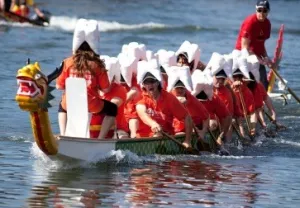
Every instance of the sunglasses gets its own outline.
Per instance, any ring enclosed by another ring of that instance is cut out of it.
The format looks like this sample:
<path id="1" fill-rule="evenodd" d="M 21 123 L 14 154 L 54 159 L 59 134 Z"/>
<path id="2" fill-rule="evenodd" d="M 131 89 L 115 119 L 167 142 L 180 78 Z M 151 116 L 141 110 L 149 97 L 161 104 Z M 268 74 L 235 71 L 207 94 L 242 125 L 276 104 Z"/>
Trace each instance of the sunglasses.
<path id="1" fill-rule="evenodd" d="M 268 10 L 266 9 L 257 9 L 257 12 L 260 13 L 268 13 Z"/>

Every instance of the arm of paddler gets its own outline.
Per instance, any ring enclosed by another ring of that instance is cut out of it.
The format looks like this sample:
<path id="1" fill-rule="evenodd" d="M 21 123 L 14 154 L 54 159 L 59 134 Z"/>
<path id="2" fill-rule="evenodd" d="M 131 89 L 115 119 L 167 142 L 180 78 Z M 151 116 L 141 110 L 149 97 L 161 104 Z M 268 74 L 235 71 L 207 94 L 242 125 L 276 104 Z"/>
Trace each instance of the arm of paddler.
<path id="1" fill-rule="evenodd" d="M 267 95 L 265 100 L 264 101 L 264 102 L 271 113 L 271 118 L 276 121 L 277 119 L 276 113 L 270 97 L 268 96 L 270 95 Z"/>
<path id="2" fill-rule="evenodd" d="M 261 125 L 264 129 L 267 127 L 264 117 L 263 110 L 263 108 L 260 108 L 256 110 L 257 112 L 257 118 L 259 121 Z"/>
<path id="3" fill-rule="evenodd" d="M 183 145 L 187 148 L 192 147 L 191 142 L 191 137 L 193 128 L 193 124 L 191 116 L 188 113 L 185 117 L 184 121 L 185 127 L 185 142 L 184 140 Z"/>
<path id="4" fill-rule="evenodd" d="M 138 89 L 136 87 L 132 87 L 128 93 L 127 91 L 126 98 L 126 102 L 128 102 L 133 99 L 136 94 L 138 93 Z"/>
<path id="5" fill-rule="evenodd" d="M 205 138 L 205 135 L 208 129 L 209 125 L 209 118 L 208 118 L 202 122 L 202 129 L 201 130 L 196 127 L 199 131 L 197 132 L 199 132 L 199 136 L 203 139 Z"/>
<path id="6" fill-rule="evenodd" d="M 221 119 L 220 120 L 221 128 L 221 132 L 224 132 L 224 135 L 225 137 L 230 127 L 232 121 L 232 117 L 231 115 L 227 115 L 227 116 Z"/>
<path id="7" fill-rule="evenodd" d="M 256 132 L 256 128 L 257 120 L 258 120 L 256 112 L 255 111 L 251 114 L 250 115 L 250 136 L 255 136 Z"/>
<path id="8" fill-rule="evenodd" d="M 161 132 L 163 130 L 160 125 L 147 114 L 146 110 L 146 106 L 142 104 L 137 104 L 136 106 L 136 110 L 138 115 L 143 122 L 144 123 L 150 127 L 152 131 L 152 132 L 157 133 Z"/>

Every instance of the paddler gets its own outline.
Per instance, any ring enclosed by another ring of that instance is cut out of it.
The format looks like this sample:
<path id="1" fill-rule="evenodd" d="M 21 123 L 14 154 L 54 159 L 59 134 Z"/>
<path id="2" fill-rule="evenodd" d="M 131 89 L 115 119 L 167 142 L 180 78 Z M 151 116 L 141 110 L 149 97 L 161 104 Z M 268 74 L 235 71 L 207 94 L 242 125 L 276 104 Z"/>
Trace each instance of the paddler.
<path id="1" fill-rule="evenodd" d="M 141 91 L 140 86 L 137 82 L 137 76 L 136 78 L 137 70 L 137 65 L 139 60 L 143 58 L 141 54 L 144 54 L 144 49 L 143 44 L 140 44 L 133 42 L 127 45 L 123 45 L 122 51 L 118 56 L 119 64 L 120 62 L 121 77 L 120 79 L 121 85 L 125 87 L 127 92 L 126 95 L 126 100 L 124 110 L 124 116 L 129 128 L 130 138 L 137 138 L 137 131 L 139 127 L 139 123 L 138 116 L 136 110 L 136 105 L 137 101 L 141 99 Z"/>
<path id="2" fill-rule="evenodd" d="M 214 52 L 212 55 L 210 62 L 210 69 L 213 76 L 213 90 L 214 94 L 222 100 L 231 116 L 233 117 L 234 115 L 234 108 L 235 96 L 231 88 L 228 84 L 227 79 L 231 77 L 232 65 L 232 61 L 233 63 L 232 57 L 228 56 L 229 55 L 224 56 L 218 53 Z M 227 133 L 226 138 L 226 142 L 230 142 L 232 138 L 232 125 L 230 125 L 230 127 Z"/>
<path id="3" fill-rule="evenodd" d="M 116 121 L 115 124 L 108 133 L 106 137 L 109 138 L 119 138 L 117 139 L 129 138 L 129 131 L 128 126 L 125 120 L 124 113 L 124 108 L 126 100 L 126 95 L 127 91 L 120 83 L 120 75 L 121 77 L 120 69 L 120 65 L 116 57 L 102 56 L 100 58 L 105 60 L 105 63 L 110 84 L 109 89 L 108 87 L 108 92 L 105 93 L 101 91 L 99 91 L 101 98 L 111 102 L 117 105 L 118 109 L 118 113 L 116 117 Z M 101 125 L 106 114 L 96 114 L 92 116 L 91 121 L 90 130 L 91 134 L 91 138 L 97 138 L 99 133 L 101 129 Z"/>
<path id="4" fill-rule="evenodd" d="M 241 111 L 242 115 L 237 114 L 236 116 L 244 116 L 245 119 L 247 123 L 249 134 L 249 136 L 253 138 L 255 136 L 256 132 L 257 117 L 255 111 L 255 107 L 254 98 L 252 93 L 247 86 L 248 85 L 244 82 L 250 78 L 249 75 L 248 66 L 246 57 L 242 56 L 237 56 L 233 55 L 233 62 L 232 73 L 233 81 L 231 85 L 232 88 L 235 94 L 236 99 L 239 104 L 240 104 L 242 112 Z M 249 121 L 248 117 L 250 117 Z"/>
<path id="5" fill-rule="evenodd" d="M 177 100 L 175 96 L 168 92 L 162 89 L 162 78 L 161 74 L 157 60 L 154 59 L 148 62 L 144 61 L 139 63 L 137 73 L 138 71 L 137 77 L 138 83 L 141 84 L 143 90 L 142 99 L 137 103 L 136 108 L 138 115 L 140 119 L 138 133 L 138 137 L 144 137 L 161 136 L 161 130 L 169 134 L 174 134 L 174 130 L 172 124 L 174 118 L 184 121 L 185 129 L 185 139 L 183 145 L 187 148 L 191 148 L 191 135 L 193 126 L 192 125 L 192 120 L 187 111 L 181 103 Z"/>
<path id="6" fill-rule="evenodd" d="M 257 116 L 262 126 L 263 130 L 267 133 L 267 126 L 266 122 L 264 118 L 264 105 L 266 105 L 269 110 L 270 114 L 271 113 L 270 117 L 271 121 L 276 127 L 276 129 L 282 129 L 286 128 L 286 127 L 277 122 L 277 115 L 271 99 L 268 95 L 264 87 L 260 81 L 259 66 L 259 61 L 255 55 L 251 55 L 247 57 L 250 78 L 248 82 L 247 80 L 247 85 L 253 94 L 254 99 L 255 103 L 255 107 Z"/>
<path id="7" fill-rule="evenodd" d="M 106 115 L 101 126 L 101 131 L 98 138 L 105 138 L 115 121 L 115 118 L 117 114 L 117 106 L 109 101 L 100 98 L 98 91 L 99 90 L 105 93 L 109 91 L 109 87 L 110 85 L 107 73 L 106 74 L 105 63 L 99 58 L 98 51 L 98 46 L 100 37 L 99 33 L 98 22 L 94 20 L 79 19 L 76 25 L 73 38 L 73 55 L 63 61 L 63 71 L 57 79 L 56 85 L 57 89 L 65 90 L 65 82 L 68 77 L 81 77 L 85 79 L 87 84 L 87 93 L 88 111 L 91 113 L 102 113 Z M 59 107 L 58 118 L 61 136 L 65 134 L 67 119 L 66 96 L 64 91 Z"/>
<path id="8" fill-rule="evenodd" d="M 175 95 L 178 100 L 182 103 L 187 110 L 193 121 L 194 130 L 199 136 L 198 140 L 204 139 L 205 134 L 207 131 L 209 123 L 209 115 L 207 111 L 201 102 L 196 99 L 195 97 L 191 95 L 192 87 L 192 82 L 190 72 L 188 66 L 178 67 L 180 66 L 173 66 L 168 69 L 168 91 Z M 174 118 L 173 123 L 175 134 L 181 134 L 185 132 L 185 127 L 184 122 Z"/>
<path id="9" fill-rule="evenodd" d="M 192 95 L 196 97 L 204 106 L 207 110 L 210 117 L 209 128 L 210 132 L 217 131 L 220 133 L 216 141 L 217 145 L 221 148 L 223 147 L 223 143 L 226 139 L 227 133 L 231 124 L 232 117 L 230 113 L 221 99 L 217 96 L 213 94 L 213 79 L 210 71 L 211 70 L 207 69 L 203 71 L 197 70 L 192 74 L 192 78 L 193 88 Z"/>
<path id="10" fill-rule="evenodd" d="M 269 18 L 268 20 L 268 15 L 270 11 L 270 5 L 268 0 L 258 0 L 256 4 L 256 12 L 245 19 L 242 24 L 238 35 L 235 48 L 239 50 L 245 49 L 248 50 L 249 54 L 255 54 L 258 58 L 263 60 L 269 67 L 272 67 L 272 62 L 267 53 L 265 46 L 265 41 L 270 38 L 271 30 L 271 24 Z M 259 69 L 260 75 L 260 79 L 266 90 L 268 86 L 267 74 L 265 66 L 261 64 Z"/>

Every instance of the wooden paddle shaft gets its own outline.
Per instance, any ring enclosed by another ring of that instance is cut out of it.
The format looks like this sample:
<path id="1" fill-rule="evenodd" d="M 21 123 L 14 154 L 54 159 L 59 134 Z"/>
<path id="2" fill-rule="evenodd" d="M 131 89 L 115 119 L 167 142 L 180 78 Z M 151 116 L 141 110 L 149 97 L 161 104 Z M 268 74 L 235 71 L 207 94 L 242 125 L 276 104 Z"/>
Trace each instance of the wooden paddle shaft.
<path id="1" fill-rule="evenodd" d="M 240 87 L 239 92 L 240 98 L 243 110 L 244 117 L 246 121 L 246 124 L 248 129 L 249 135 L 251 135 L 251 131 L 250 126 L 248 119 L 247 114 L 245 103 L 243 95 L 241 91 L 241 89 Z"/>
<path id="2" fill-rule="evenodd" d="M 300 99 L 299 98 L 294 92 L 291 88 L 288 87 L 284 80 L 278 72 L 277 69 L 273 68 L 271 68 L 271 69 L 281 82 L 286 86 L 289 93 L 296 99 L 298 103 L 300 103 Z"/>

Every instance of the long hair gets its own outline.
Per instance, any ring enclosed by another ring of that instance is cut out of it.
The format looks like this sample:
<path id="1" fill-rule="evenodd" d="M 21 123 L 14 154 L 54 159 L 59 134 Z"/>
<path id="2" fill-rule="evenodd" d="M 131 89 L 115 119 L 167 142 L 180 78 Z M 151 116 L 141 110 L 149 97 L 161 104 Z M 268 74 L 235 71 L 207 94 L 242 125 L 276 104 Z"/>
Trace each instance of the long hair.
<path id="1" fill-rule="evenodd" d="M 79 77 L 83 77 L 86 71 L 89 71 L 93 77 L 95 74 L 95 69 L 91 67 L 91 66 L 90 62 L 94 62 L 100 69 L 105 70 L 105 65 L 104 61 L 100 59 L 99 55 L 94 52 L 86 41 L 84 41 L 75 53 L 73 57 L 74 57 L 74 68 L 75 68 L 77 72 Z"/>

